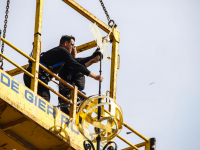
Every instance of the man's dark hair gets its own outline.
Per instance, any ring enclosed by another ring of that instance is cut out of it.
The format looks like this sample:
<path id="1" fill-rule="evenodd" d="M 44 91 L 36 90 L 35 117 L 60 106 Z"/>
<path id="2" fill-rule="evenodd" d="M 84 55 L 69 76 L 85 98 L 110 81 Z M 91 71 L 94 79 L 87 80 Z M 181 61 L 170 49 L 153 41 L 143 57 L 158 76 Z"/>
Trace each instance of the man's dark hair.
<path id="1" fill-rule="evenodd" d="M 61 37 L 60 41 L 60 45 L 64 44 L 67 40 L 68 43 L 72 42 L 71 41 L 72 38 L 75 42 L 75 38 L 72 36 L 65 35 Z"/>

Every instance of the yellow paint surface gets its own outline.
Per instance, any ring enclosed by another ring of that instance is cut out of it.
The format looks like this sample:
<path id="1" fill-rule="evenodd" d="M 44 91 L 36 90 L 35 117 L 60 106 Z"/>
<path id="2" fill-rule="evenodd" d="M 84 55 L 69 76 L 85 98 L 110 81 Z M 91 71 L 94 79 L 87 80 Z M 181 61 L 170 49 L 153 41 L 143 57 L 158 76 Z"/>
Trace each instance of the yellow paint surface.
<path id="1" fill-rule="evenodd" d="M 56 140 L 61 141 L 62 145 L 64 143 L 72 148 L 77 149 L 83 149 L 83 144 L 84 140 L 82 135 L 79 132 L 74 122 L 71 122 L 69 116 L 65 114 L 56 108 L 48 102 L 39 96 L 34 94 L 31 90 L 6 73 L 0 69 L 0 98 L 6 103 L 10 105 L 19 111 L 19 115 L 27 117 L 30 121 L 22 123 L 18 125 L 11 128 L 12 132 L 13 132 L 27 141 L 36 147 L 40 147 L 45 149 L 53 143 L 48 143 Z M 11 112 L 6 108 L 2 115 L 3 116 L 0 120 L 0 125 L 7 124 L 13 120 L 16 120 L 20 118 L 20 116 L 16 117 L 12 117 Z M 9 116 L 12 118 L 9 121 Z M 52 113 L 54 109 L 55 113 Z M 26 135 L 26 132 L 30 134 Z M 31 131 L 33 135 L 30 135 Z"/>

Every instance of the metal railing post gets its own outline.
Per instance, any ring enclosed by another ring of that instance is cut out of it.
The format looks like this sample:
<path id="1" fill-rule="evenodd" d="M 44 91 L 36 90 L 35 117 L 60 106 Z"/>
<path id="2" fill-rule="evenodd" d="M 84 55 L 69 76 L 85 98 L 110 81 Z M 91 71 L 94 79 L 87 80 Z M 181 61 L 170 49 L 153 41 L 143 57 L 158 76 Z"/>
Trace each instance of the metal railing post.
<path id="1" fill-rule="evenodd" d="M 35 61 L 36 62 L 32 62 L 32 73 L 34 76 L 35 77 L 31 78 L 31 91 L 32 89 L 34 93 L 37 93 L 38 83 L 39 64 L 40 59 L 39 56 L 40 58 L 41 46 L 41 35 L 42 21 L 43 5 L 43 0 L 37 0 L 36 5 L 36 10 L 35 23 L 34 40 L 33 57 L 33 58 Z"/>
<path id="2" fill-rule="evenodd" d="M 119 31 L 115 28 L 113 29 L 112 46 L 112 53 L 111 68 L 110 84 L 110 97 L 116 100 L 116 96 L 117 80 L 117 76 L 118 60 L 118 52 L 119 40 L 120 36 Z"/>
<path id="3" fill-rule="evenodd" d="M 75 85 L 73 90 L 71 90 L 71 95 L 72 103 L 70 103 L 70 114 L 69 114 L 73 121 L 75 122 L 76 117 L 76 113 L 77 99 L 78 90 L 77 85 L 76 87 Z"/>
<path id="4" fill-rule="evenodd" d="M 156 150 L 156 139 L 155 138 L 151 138 L 151 140 L 150 138 L 145 147 L 145 150 Z"/>

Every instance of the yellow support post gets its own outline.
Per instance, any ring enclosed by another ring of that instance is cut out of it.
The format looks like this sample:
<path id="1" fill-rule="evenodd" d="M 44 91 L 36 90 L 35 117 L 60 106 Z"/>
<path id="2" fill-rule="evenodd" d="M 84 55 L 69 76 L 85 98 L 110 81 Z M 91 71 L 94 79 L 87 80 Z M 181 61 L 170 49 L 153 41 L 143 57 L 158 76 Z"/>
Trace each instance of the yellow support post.
<path id="1" fill-rule="evenodd" d="M 150 140 L 146 143 L 145 150 L 155 150 L 156 149 L 155 144 L 156 146 L 156 139 L 154 138 L 150 138 L 152 139 L 148 139 Z"/>
<path id="2" fill-rule="evenodd" d="M 71 95 L 72 103 L 70 105 L 70 115 L 69 113 L 70 117 L 71 119 L 72 117 L 72 119 L 75 123 L 76 113 L 77 99 L 78 91 L 78 87 L 76 86 L 75 85 L 73 90 L 71 90 Z"/>
<path id="3" fill-rule="evenodd" d="M 117 80 L 117 76 L 118 60 L 118 49 L 120 36 L 119 32 L 115 27 L 113 30 L 113 37 L 115 38 L 112 38 L 113 42 L 112 43 L 112 54 L 111 67 L 110 86 L 110 97 L 116 100 L 116 94 Z"/>
<path id="4" fill-rule="evenodd" d="M 33 58 L 35 61 L 36 62 L 32 62 L 32 73 L 34 76 L 34 78 L 31 78 L 31 91 L 32 89 L 34 93 L 37 93 L 38 81 L 39 64 L 39 59 L 41 58 L 39 58 L 41 50 L 41 35 L 42 21 L 43 5 L 43 0 L 37 0 L 36 5 L 36 13 L 35 24 L 34 41 Z"/>
<path id="5" fill-rule="evenodd" d="M 45 87 L 50 90 L 64 100 L 69 103 L 70 101 L 65 97 L 61 94 L 57 92 L 46 84 L 42 81 L 39 79 L 38 78 L 38 82 Z"/>

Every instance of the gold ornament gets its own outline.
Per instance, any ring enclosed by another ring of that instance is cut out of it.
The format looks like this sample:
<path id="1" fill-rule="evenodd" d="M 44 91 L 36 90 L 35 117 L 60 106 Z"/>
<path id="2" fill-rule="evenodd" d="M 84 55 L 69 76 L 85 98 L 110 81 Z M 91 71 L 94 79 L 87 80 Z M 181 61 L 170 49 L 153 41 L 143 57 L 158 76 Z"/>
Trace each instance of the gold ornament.
<path id="1" fill-rule="evenodd" d="M 81 105 L 78 110 L 78 112 L 76 116 L 76 123 L 78 127 L 80 132 L 86 139 L 90 139 L 92 142 L 96 142 L 96 138 L 99 134 L 102 142 L 107 142 L 111 140 L 121 131 L 123 123 L 123 115 L 121 107 L 117 104 L 115 100 L 107 96 L 103 95 L 99 96 L 100 95 L 95 95 L 87 98 Z M 101 107 L 101 117 L 98 121 L 98 107 Z M 99 99 L 101 99 L 101 103 L 97 104 Z M 98 132 L 98 127 L 100 130 L 100 135 Z"/>

